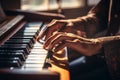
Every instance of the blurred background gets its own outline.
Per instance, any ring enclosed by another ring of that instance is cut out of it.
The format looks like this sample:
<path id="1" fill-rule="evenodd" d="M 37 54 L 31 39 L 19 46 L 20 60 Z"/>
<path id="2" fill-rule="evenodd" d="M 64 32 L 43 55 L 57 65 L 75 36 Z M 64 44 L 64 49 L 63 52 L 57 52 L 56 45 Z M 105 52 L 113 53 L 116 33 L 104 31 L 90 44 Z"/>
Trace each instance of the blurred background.
<path id="1" fill-rule="evenodd" d="M 98 3 L 99 1 L 100 0 L 22 0 L 22 4 L 21 8 L 24 10 L 29 10 L 27 9 L 34 10 L 54 10 L 58 8 L 58 6 L 57 1 L 60 1 L 61 3 L 61 5 L 62 9 L 75 8 L 81 7 L 94 5 Z"/>
<path id="2" fill-rule="evenodd" d="M 2 7 L 5 9 L 17 9 L 28 10 L 37 11 L 50 12 L 55 13 L 62 14 L 66 16 L 66 18 L 77 18 L 75 17 L 86 15 L 88 11 L 100 1 L 101 0 L 0 0 L 1 2 Z"/>
<path id="3" fill-rule="evenodd" d="M 77 18 L 75 17 L 86 15 L 87 13 L 91 8 L 92 7 L 97 4 L 100 0 L 22 0 L 21 3 L 21 9 L 24 10 L 28 10 L 43 11 L 47 11 L 51 12 L 60 13 L 64 14 L 66 17 L 67 18 Z"/>

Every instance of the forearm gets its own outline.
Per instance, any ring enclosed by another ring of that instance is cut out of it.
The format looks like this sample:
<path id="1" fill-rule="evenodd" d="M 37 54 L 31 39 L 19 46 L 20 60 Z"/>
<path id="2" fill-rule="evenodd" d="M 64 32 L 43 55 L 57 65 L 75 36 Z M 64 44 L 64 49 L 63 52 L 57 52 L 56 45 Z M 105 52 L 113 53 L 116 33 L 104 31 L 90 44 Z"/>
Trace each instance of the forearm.
<path id="1" fill-rule="evenodd" d="M 77 30 L 81 30 L 81 31 L 85 32 L 87 37 L 94 37 L 97 33 L 102 32 L 106 29 L 107 29 L 108 15 L 109 2 L 108 1 L 110 0 L 102 0 L 98 3 L 100 4 L 98 4 L 90 10 L 86 16 L 78 17 L 74 19 L 62 20 L 69 23 L 72 23 L 75 27 Z"/>
<path id="2" fill-rule="evenodd" d="M 67 22 L 68 23 L 67 26 L 74 26 L 74 29 L 79 30 L 83 32 L 85 32 L 87 37 L 92 37 L 97 31 L 98 33 L 98 27 L 99 23 L 98 25 L 98 20 L 94 13 L 89 13 L 88 15 L 80 17 L 78 17 L 74 19 L 58 20 L 60 21 L 58 22 Z"/>
<path id="3" fill-rule="evenodd" d="M 85 32 L 86 32 L 88 37 L 93 37 L 95 33 L 96 34 L 99 32 L 103 32 L 106 28 L 107 30 L 108 18 L 109 4 L 109 0 L 101 0 L 97 5 L 90 10 L 86 16 L 76 18 L 76 21 L 80 21 L 80 22 L 85 25 L 83 25 L 85 28 Z"/>
<path id="4" fill-rule="evenodd" d="M 86 36 L 89 37 L 93 37 L 98 31 L 99 33 L 99 20 L 97 16 L 96 17 L 95 13 L 88 13 L 88 15 L 81 17 L 75 18 L 78 20 L 79 18 L 80 24 L 84 24 L 81 26 L 84 26 L 84 31 L 86 32 Z"/>

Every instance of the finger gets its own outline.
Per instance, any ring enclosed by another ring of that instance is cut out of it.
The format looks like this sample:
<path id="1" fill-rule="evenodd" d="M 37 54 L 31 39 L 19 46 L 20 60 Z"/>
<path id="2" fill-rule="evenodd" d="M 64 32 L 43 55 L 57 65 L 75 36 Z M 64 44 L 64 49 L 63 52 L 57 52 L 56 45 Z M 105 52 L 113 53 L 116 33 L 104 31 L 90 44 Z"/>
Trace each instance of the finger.
<path id="1" fill-rule="evenodd" d="M 51 50 L 51 49 L 59 43 L 60 43 L 65 40 L 67 39 L 71 39 L 68 37 L 67 37 L 65 33 L 61 32 L 57 32 L 56 34 L 47 39 L 47 40 L 44 45 L 44 48 L 47 49 Z"/>
<path id="2" fill-rule="evenodd" d="M 52 29 L 52 26 L 50 30 L 50 27 L 49 29 L 46 33 L 45 41 L 51 36 L 55 33 L 59 31 L 58 30 L 57 28 Z M 55 25 L 54 27 L 56 27 Z"/>
<path id="3" fill-rule="evenodd" d="M 53 26 L 57 23 L 58 20 L 54 19 L 48 24 L 48 27 Z"/>
<path id="4" fill-rule="evenodd" d="M 48 46 L 51 44 L 52 40 L 56 39 L 56 37 L 60 34 L 57 33 L 53 35 L 46 40 L 43 46 L 44 49 L 48 49 Z"/>
<path id="5" fill-rule="evenodd" d="M 64 49 L 66 47 L 66 43 L 60 43 L 62 44 L 57 44 L 59 45 L 55 47 L 51 50 L 54 52 L 57 52 Z"/>
<path id="6" fill-rule="evenodd" d="M 77 45 L 76 44 L 74 40 L 67 40 L 59 44 L 52 49 L 52 51 L 57 52 L 65 48 L 65 47 L 74 48 L 72 47 Z M 77 44 L 78 44 L 78 43 L 77 42 Z"/>
<path id="7" fill-rule="evenodd" d="M 65 26 L 65 23 L 60 22 L 56 22 L 56 24 L 55 22 L 53 26 L 53 24 L 49 26 L 48 30 L 46 34 L 45 40 L 46 40 L 52 35 L 53 35 L 54 32 L 59 32 L 63 30 Z"/>
<path id="8" fill-rule="evenodd" d="M 58 21 L 54 19 L 47 25 L 48 29 L 46 33 L 45 41 L 48 39 L 51 34 L 52 36 L 52 33 L 53 29 L 57 28 L 55 26 L 57 22 Z"/>
<path id="9" fill-rule="evenodd" d="M 59 36 L 50 43 L 52 44 L 49 44 L 49 49 L 52 49 L 56 46 L 62 43 L 64 44 L 64 41 L 69 40 L 73 40 L 75 38 L 72 37 L 61 35 Z"/>
<path id="10" fill-rule="evenodd" d="M 45 35 L 48 29 L 48 27 L 47 26 L 43 26 L 43 27 L 40 32 L 39 37 L 38 35 L 37 40 L 38 42 L 40 38 L 41 40 Z"/>

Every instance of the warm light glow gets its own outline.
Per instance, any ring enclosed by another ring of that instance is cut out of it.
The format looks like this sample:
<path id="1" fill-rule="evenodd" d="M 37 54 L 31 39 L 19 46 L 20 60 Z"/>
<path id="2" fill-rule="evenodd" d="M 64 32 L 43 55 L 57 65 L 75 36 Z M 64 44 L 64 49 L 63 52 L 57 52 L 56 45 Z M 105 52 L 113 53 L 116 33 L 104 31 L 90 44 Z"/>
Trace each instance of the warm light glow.
<path id="1" fill-rule="evenodd" d="M 21 6 L 22 10 L 49 10 L 58 9 L 58 3 L 57 5 L 56 0 L 22 0 L 22 8 Z M 61 7 L 64 8 L 73 8 L 80 7 L 82 5 L 81 0 L 61 0 Z M 72 6 L 71 7 L 71 5 L 72 5 Z"/>
<path id="2" fill-rule="evenodd" d="M 70 75 L 69 70 L 64 69 L 52 64 L 52 69 L 50 66 L 49 70 L 54 71 L 55 71 L 59 72 L 61 76 L 60 75 L 60 80 L 70 80 Z"/>

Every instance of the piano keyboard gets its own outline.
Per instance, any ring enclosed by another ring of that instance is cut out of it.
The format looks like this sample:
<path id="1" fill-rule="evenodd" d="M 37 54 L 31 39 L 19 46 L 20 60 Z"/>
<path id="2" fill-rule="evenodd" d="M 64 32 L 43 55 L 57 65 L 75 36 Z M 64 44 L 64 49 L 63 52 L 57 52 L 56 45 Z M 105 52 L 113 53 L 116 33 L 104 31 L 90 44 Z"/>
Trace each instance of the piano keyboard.
<path id="1" fill-rule="evenodd" d="M 24 63 L 24 66 L 23 64 L 22 69 L 34 69 L 41 70 L 43 68 L 45 59 L 47 54 L 47 51 L 43 49 L 42 50 L 42 45 L 40 43 L 36 42 L 33 47 L 34 47 L 31 51 L 26 60 Z"/>
<path id="2" fill-rule="evenodd" d="M 29 69 L 37 69 L 41 70 L 43 68 L 45 57 L 46 59 L 47 51 L 43 49 L 42 48 L 42 44 L 39 43 L 35 41 L 36 39 L 39 34 L 40 28 L 42 26 L 42 22 L 31 22 L 27 24 L 14 35 L 2 45 L 0 47 L 0 68 L 12 68 Z"/>
<path id="3" fill-rule="evenodd" d="M 5 32 L 9 37 L 6 38 L 6 35 L 4 40 L 2 38 L 4 35 L 0 36 L 0 38 L 2 41 L 2 42 L 0 41 L 0 76 L 0 80 L 10 80 L 8 79 L 15 80 L 52 80 L 69 80 L 69 75 L 67 57 L 64 52 L 60 55 L 64 55 L 64 56 L 57 55 L 53 57 L 52 53 L 50 51 L 49 53 L 45 50 L 42 48 L 42 44 L 41 44 L 36 41 L 36 39 L 39 34 L 40 30 L 43 30 L 40 28 L 45 26 L 46 25 L 41 22 L 28 22 L 25 26 L 26 21 L 21 21 L 21 19 L 18 28 L 17 25 L 10 28 L 16 28 L 14 29 L 7 30 L 7 32 Z M 50 63 L 49 65 L 48 61 L 49 59 Z M 8 34 L 10 32 L 9 36 Z M 58 57 L 60 56 L 60 58 Z"/>

